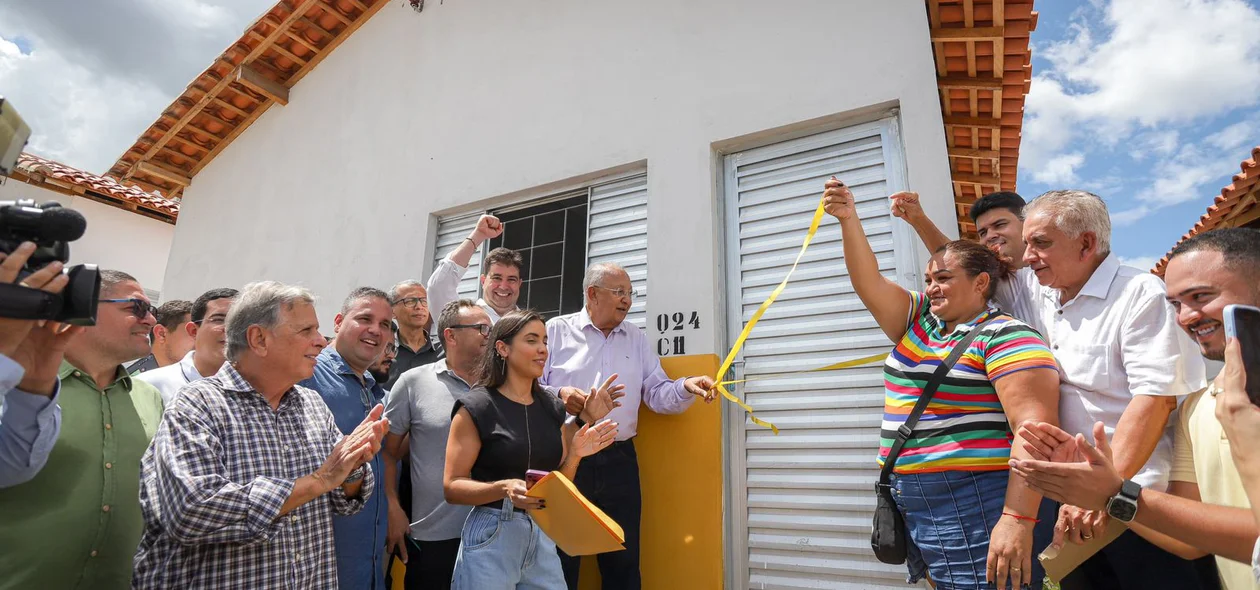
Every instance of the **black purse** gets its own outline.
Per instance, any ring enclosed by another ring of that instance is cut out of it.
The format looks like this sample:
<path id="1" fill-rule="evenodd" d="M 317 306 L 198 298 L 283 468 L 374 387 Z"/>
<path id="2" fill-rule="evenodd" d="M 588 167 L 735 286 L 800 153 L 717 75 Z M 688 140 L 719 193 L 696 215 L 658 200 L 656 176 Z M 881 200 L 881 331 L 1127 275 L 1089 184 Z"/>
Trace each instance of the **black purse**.
<path id="1" fill-rule="evenodd" d="M 943 380 L 985 325 L 997 317 L 993 316 L 973 327 L 963 339 L 952 348 L 948 357 L 934 372 L 906 420 L 898 429 L 897 435 L 881 470 L 875 489 L 877 500 L 873 520 L 871 539 L 872 550 L 881 562 L 891 564 L 903 564 L 907 556 L 907 543 L 904 519 L 893 499 L 890 478 L 898 456 L 913 432 L 915 426 Z"/>

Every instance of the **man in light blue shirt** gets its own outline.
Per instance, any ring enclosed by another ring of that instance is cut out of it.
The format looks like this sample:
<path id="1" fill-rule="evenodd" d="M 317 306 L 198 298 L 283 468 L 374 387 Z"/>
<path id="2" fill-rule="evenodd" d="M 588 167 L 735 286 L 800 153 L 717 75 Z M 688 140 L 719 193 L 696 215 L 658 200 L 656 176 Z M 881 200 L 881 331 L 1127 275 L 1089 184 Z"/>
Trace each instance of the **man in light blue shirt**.
<path id="1" fill-rule="evenodd" d="M 317 391 L 331 411 L 338 426 L 344 434 L 352 433 L 377 404 L 383 403 L 385 392 L 367 370 L 384 352 L 387 344 L 393 341 L 393 313 L 387 293 L 371 287 L 361 287 L 351 293 L 334 319 L 335 337 L 317 358 L 313 376 L 300 384 Z M 387 557 L 385 546 L 388 527 L 388 504 L 386 495 L 377 493 L 366 500 L 363 509 L 355 515 L 333 517 L 339 587 L 348 590 L 385 590 L 384 574 Z M 384 473 L 383 459 L 379 453 L 369 462 L 374 473 Z"/>
<path id="2" fill-rule="evenodd" d="M 636 295 L 628 275 L 622 267 L 608 263 L 591 264 L 584 278 L 585 306 L 582 312 L 556 317 L 546 323 L 549 353 L 540 383 L 557 388 L 570 413 L 579 413 L 585 401 L 580 389 L 598 387 L 603 380 L 617 374 L 616 383 L 625 387 L 621 404 L 606 415 L 618 425 L 617 441 L 602 452 L 582 460 L 573 482 L 588 499 L 621 525 L 625 533 L 625 550 L 597 556 L 604 590 L 641 588 L 639 564 L 639 537 L 642 500 L 633 438 L 636 434 L 640 401 L 659 414 L 678 414 L 684 412 L 698 396 L 712 402 L 714 395 L 712 378 L 703 376 L 672 380 L 666 375 L 644 332 L 625 319 Z M 569 590 L 576 590 L 579 559 L 560 553 Z"/>
<path id="3" fill-rule="evenodd" d="M 0 319 L 0 471 L 0 489 L 28 482 L 41 470 L 46 462 L 60 431 L 61 415 L 57 400 L 59 389 L 58 369 L 64 357 L 64 350 L 70 339 L 82 331 L 81 327 L 63 326 L 52 321 L 40 326 L 35 320 Z M 62 272 L 62 262 L 54 262 L 22 279 L 23 286 L 59 294 L 67 285 L 68 279 Z M 21 244 L 11 255 L 0 253 L 0 283 L 13 283 L 31 255 L 35 252 L 35 245 L 29 242 Z"/>

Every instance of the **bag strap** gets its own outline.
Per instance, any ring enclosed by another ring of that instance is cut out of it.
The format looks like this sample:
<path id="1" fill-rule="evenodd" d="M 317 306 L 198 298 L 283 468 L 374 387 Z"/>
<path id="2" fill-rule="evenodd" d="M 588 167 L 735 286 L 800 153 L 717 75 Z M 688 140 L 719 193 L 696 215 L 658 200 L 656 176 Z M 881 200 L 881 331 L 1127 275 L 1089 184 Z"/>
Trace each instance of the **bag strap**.
<path id="1" fill-rule="evenodd" d="M 994 313 L 988 318 L 971 328 L 964 338 L 954 346 L 946 359 L 939 365 L 926 384 L 913 408 L 903 424 L 898 428 L 897 435 L 881 470 L 876 486 L 877 492 L 882 487 L 887 487 L 898 456 L 911 436 L 918 421 L 946 376 L 986 325 L 997 318 L 998 314 Z"/>

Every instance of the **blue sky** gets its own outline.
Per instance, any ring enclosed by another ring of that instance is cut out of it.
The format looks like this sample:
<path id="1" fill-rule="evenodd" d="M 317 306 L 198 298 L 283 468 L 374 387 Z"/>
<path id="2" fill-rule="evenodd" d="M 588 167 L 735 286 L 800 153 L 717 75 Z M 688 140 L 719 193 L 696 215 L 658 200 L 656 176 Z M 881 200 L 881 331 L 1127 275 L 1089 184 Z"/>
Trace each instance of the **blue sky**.
<path id="1" fill-rule="evenodd" d="M 1051 188 L 1084 188 L 1105 197 L 1111 207 L 1114 225 L 1113 250 L 1133 264 L 1150 268 L 1196 221 L 1260 140 L 1260 0 L 1035 0 L 1040 22 L 1032 37 L 1034 79 L 1027 102 L 1018 181 L 1020 192 L 1030 198 Z M 83 2 L 79 0 L 0 1 L 0 88 L 34 127 L 30 150 L 91 172 L 104 172 L 201 69 L 275 0 L 172 0 L 129 2 Z"/>
<path id="2" fill-rule="evenodd" d="M 1106 199 L 1113 216 L 1113 251 L 1127 261 L 1147 267 L 1165 253 L 1200 217 L 1260 140 L 1260 11 L 1256 0 L 1041 0 L 1035 3 L 1041 17 L 1032 38 L 1034 79 L 1027 103 L 1018 182 L 1019 190 L 1027 199 L 1054 188 L 1084 188 Z"/>

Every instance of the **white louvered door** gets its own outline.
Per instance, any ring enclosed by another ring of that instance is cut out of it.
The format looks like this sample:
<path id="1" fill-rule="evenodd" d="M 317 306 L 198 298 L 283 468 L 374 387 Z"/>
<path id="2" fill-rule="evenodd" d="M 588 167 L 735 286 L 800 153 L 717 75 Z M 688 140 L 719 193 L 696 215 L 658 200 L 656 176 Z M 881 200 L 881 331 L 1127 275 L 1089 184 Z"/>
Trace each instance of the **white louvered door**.
<path id="1" fill-rule="evenodd" d="M 728 548 L 732 557 L 728 588 L 905 588 L 905 567 L 878 563 L 869 546 L 883 397 L 881 366 L 870 366 L 748 383 L 738 392 L 766 419 L 782 429 L 778 436 L 747 421 L 738 407 L 728 404 Z M 729 343 L 787 272 L 800 247 L 827 178 L 835 174 L 853 189 L 862 222 L 884 273 L 894 280 L 916 275 L 913 240 L 903 222 L 890 218 L 886 196 L 903 188 L 904 173 L 895 117 L 726 156 L 725 170 Z M 891 345 L 853 291 L 845 269 L 838 223 L 828 215 L 791 282 L 750 335 L 737 364 L 739 377 L 812 368 L 890 350 Z"/>
<path id="2" fill-rule="evenodd" d="M 614 262 L 625 268 L 638 294 L 626 318 L 641 329 L 645 329 L 647 292 L 647 177 L 645 173 L 593 186 L 590 191 L 588 214 L 587 265 L 599 262 Z"/>

